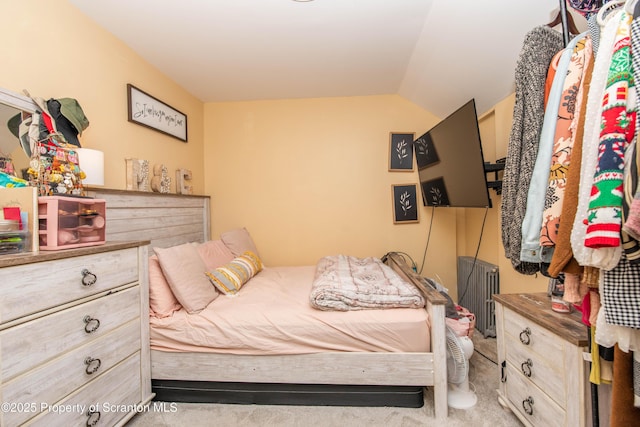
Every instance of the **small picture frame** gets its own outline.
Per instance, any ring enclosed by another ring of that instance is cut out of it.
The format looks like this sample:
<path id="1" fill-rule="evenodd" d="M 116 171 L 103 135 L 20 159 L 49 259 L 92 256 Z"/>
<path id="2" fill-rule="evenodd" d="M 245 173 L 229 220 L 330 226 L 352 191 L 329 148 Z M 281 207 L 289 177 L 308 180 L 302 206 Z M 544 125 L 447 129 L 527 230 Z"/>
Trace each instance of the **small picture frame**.
<path id="1" fill-rule="evenodd" d="M 414 159 L 413 140 L 415 136 L 415 133 L 410 133 L 390 132 L 389 159 L 389 171 L 397 171 L 410 172 L 414 170 Z"/>
<path id="2" fill-rule="evenodd" d="M 394 224 L 416 223 L 419 222 L 419 207 L 417 194 L 417 184 L 401 184 L 397 185 L 392 185 L 393 213 L 393 218 Z"/>

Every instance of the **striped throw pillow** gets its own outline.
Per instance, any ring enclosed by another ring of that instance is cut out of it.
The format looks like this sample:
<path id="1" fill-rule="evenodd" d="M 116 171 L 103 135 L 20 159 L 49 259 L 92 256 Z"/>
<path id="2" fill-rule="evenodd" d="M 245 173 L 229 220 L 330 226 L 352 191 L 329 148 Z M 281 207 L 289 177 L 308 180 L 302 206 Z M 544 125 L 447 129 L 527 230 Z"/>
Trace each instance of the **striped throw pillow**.
<path id="1" fill-rule="evenodd" d="M 259 257 L 254 253 L 250 251 L 246 251 L 242 255 L 237 257 L 227 264 L 206 273 L 212 284 L 222 293 L 226 295 L 235 295 L 245 283 L 263 269 L 263 265 Z"/>

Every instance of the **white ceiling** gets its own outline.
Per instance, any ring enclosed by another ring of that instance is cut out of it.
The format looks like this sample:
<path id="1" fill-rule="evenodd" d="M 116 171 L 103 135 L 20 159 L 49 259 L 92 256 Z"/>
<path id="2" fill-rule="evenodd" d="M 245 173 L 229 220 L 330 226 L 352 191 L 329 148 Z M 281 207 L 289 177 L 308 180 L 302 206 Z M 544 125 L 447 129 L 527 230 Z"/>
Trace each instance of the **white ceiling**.
<path id="1" fill-rule="evenodd" d="M 68 0 L 83 12 L 125 43 L 145 59 L 203 102 L 398 94 L 443 118 L 470 99 L 475 98 L 479 114 L 485 112 L 514 90 L 514 68 L 526 33 L 534 27 L 548 23 L 558 9 L 558 0 L 317 0 L 302 2 L 291 0 Z"/>

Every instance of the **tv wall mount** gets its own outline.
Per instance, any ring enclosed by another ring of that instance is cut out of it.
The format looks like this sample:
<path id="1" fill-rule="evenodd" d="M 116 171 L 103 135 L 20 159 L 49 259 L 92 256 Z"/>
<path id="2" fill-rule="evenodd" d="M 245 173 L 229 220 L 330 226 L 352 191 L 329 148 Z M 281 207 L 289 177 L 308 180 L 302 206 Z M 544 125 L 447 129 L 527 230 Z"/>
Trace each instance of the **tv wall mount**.
<path id="1" fill-rule="evenodd" d="M 499 172 L 504 170 L 506 161 L 506 157 L 496 160 L 495 164 L 488 162 L 484 162 L 484 168 L 485 174 L 493 172 L 494 174 L 494 181 L 487 181 L 487 187 L 496 191 L 497 194 L 500 195 L 502 191 L 502 180 L 499 179 Z"/>

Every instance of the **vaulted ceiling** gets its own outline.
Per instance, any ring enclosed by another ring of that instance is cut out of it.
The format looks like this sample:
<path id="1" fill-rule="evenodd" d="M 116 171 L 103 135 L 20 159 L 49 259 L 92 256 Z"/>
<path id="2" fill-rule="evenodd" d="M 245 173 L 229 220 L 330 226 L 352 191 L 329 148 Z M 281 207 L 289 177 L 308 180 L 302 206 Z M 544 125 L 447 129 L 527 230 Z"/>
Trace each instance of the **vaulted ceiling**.
<path id="1" fill-rule="evenodd" d="M 533 27 L 551 22 L 558 8 L 558 0 L 313 0 L 309 1 L 281 0 L 68 0 L 202 102 L 398 94 L 442 118 L 474 97 L 480 114 L 514 91 L 514 69 L 526 33 Z"/>

